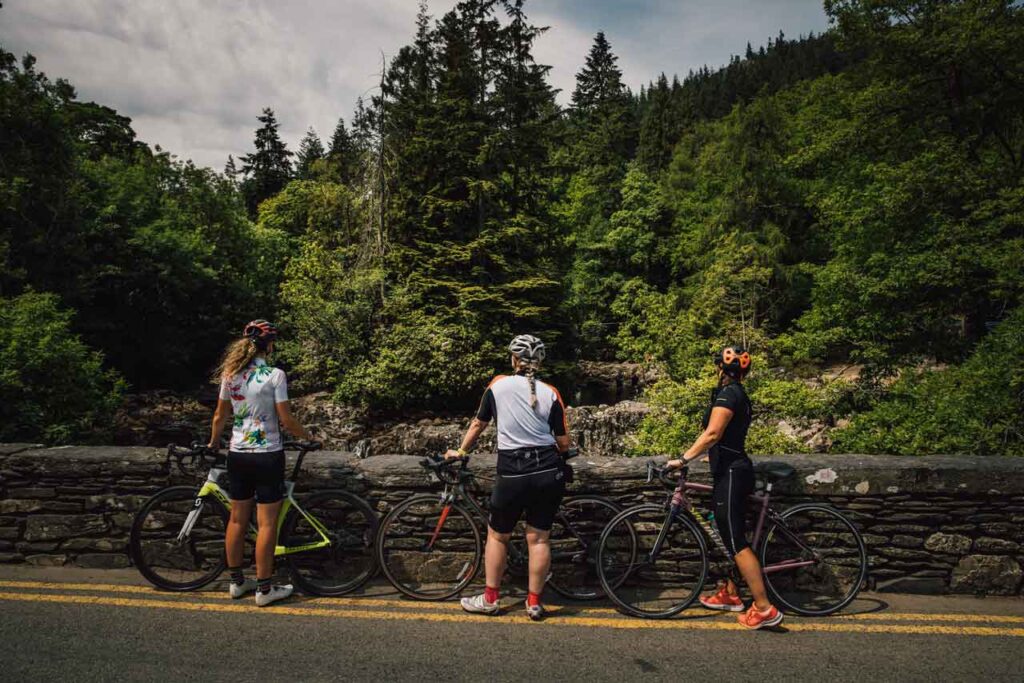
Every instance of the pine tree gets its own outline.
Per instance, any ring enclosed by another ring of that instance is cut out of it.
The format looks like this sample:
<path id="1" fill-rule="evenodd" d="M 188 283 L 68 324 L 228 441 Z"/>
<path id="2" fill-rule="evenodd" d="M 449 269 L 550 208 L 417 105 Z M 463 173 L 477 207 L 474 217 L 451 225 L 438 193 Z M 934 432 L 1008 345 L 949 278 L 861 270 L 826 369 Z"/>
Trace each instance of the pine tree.
<path id="1" fill-rule="evenodd" d="M 345 125 L 344 118 L 339 118 L 330 142 L 329 149 L 326 156 L 329 167 L 334 175 L 344 184 L 350 184 L 357 175 L 358 156 L 355 144 Z"/>
<path id="2" fill-rule="evenodd" d="M 239 174 L 233 155 L 229 155 L 224 170 L 223 174 L 227 179 L 233 183 L 237 182 L 237 178 Z"/>
<path id="3" fill-rule="evenodd" d="M 637 155 L 638 160 L 646 171 L 653 174 L 665 168 L 670 160 L 674 139 L 671 91 L 666 77 L 663 72 L 657 82 L 648 91 L 649 103 L 641 124 Z"/>
<path id="4" fill-rule="evenodd" d="M 291 158 L 293 154 L 281 139 L 278 132 L 279 126 L 273 111 L 266 107 L 258 118 L 262 126 L 256 130 L 254 142 L 255 152 L 242 156 L 242 172 L 246 178 L 242 184 L 242 189 L 248 211 L 251 217 L 255 218 L 259 204 L 264 200 L 278 193 L 288 182 L 292 176 Z"/>
<path id="5" fill-rule="evenodd" d="M 296 157 L 296 177 L 302 179 L 310 179 L 313 175 L 313 164 L 325 158 L 325 151 L 322 143 L 314 128 L 310 127 L 301 142 L 298 153 Z"/>

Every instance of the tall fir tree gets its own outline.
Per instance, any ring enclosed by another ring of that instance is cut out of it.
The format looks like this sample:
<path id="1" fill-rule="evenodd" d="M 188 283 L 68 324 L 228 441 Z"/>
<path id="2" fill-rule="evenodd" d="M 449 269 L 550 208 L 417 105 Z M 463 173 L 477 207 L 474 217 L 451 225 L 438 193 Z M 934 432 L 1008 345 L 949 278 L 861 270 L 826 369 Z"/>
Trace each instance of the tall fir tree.
<path id="1" fill-rule="evenodd" d="M 296 177 L 302 179 L 309 179 L 313 177 L 314 173 L 314 163 L 324 159 L 326 154 L 322 143 L 314 128 L 310 127 L 300 143 L 298 154 L 296 156 Z"/>
<path id="2" fill-rule="evenodd" d="M 343 118 L 339 118 L 331 138 L 326 156 L 331 173 L 343 184 L 350 184 L 356 176 L 359 162 L 358 154 L 352 137 L 347 129 Z"/>
<path id="3" fill-rule="evenodd" d="M 242 172 L 245 178 L 242 184 L 242 190 L 249 215 L 255 217 L 260 203 L 280 192 L 292 177 L 292 153 L 281 139 L 279 133 L 279 125 L 272 109 L 266 107 L 258 118 L 262 126 L 256 130 L 254 142 L 255 152 L 242 156 Z"/>

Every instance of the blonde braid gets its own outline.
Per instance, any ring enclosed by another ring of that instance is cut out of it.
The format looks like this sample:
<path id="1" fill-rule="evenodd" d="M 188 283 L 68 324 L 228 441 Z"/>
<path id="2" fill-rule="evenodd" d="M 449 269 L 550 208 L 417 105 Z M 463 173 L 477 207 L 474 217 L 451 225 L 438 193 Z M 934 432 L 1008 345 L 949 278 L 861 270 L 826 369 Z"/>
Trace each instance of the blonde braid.
<path id="1" fill-rule="evenodd" d="M 528 381 L 530 389 L 530 405 L 532 409 L 536 410 L 538 402 L 536 391 L 536 381 L 535 374 L 539 366 L 539 362 L 535 360 L 525 360 L 522 361 Z"/>

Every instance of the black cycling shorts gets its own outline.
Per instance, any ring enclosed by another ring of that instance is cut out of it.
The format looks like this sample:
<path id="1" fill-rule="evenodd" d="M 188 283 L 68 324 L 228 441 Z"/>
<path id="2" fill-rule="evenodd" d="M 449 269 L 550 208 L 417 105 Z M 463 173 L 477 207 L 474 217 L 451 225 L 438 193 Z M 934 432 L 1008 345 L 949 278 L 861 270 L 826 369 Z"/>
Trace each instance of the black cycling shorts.
<path id="1" fill-rule="evenodd" d="M 283 450 L 274 452 L 258 452 L 230 451 L 227 460 L 227 468 L 229 479 L 229 495 L 232 500 L 249 500 L 255 496 L 258 503 L 266 504 L 278 502 L 284 497 L 285 465 L 285 455 Z"/>
<path id="2" fill-rule="evenodd" d="M 563 468 L 559 466 L 523 474 L 497 474 L 491 498 L 489 526 L 498 533 L 511 533 L 524 513 L 526 522 L 529 526 L 542 531 L 550 531 L 557 513 L 566 487 Z"/>
<path id="3" fill-rule="evenodd" d="M 734 556 L 745 548 L 750 547 L 746 535 L 746 522 L 747 498 L 754 490 L 754 472 L 752 463 L 747 457 L 735 461 L 714 478 L 712 498 L 716 526 L 727 550 Z"/>

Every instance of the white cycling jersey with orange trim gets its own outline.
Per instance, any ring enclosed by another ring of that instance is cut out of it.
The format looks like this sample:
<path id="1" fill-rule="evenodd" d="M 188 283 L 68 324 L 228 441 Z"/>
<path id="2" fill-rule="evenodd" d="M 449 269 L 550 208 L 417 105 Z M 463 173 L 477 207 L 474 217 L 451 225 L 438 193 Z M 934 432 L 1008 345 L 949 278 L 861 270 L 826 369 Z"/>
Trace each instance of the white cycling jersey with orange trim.
<path id="1" fill-rule="evenodd" d="M 496 419 L 498 450 L 507 450 L 550 446 L 556 444 L 555 437 L 566 435 L 568 431 L 564 403 L 558 391 L 552 386 L 539 380 L 535 382 L 537 401 L 536 407 L 531 407 L 529 381 L 523 374 L 511 375 L 499 375 L 492 380 L 481 401 L 476 417 L 485 423 Z"/>

